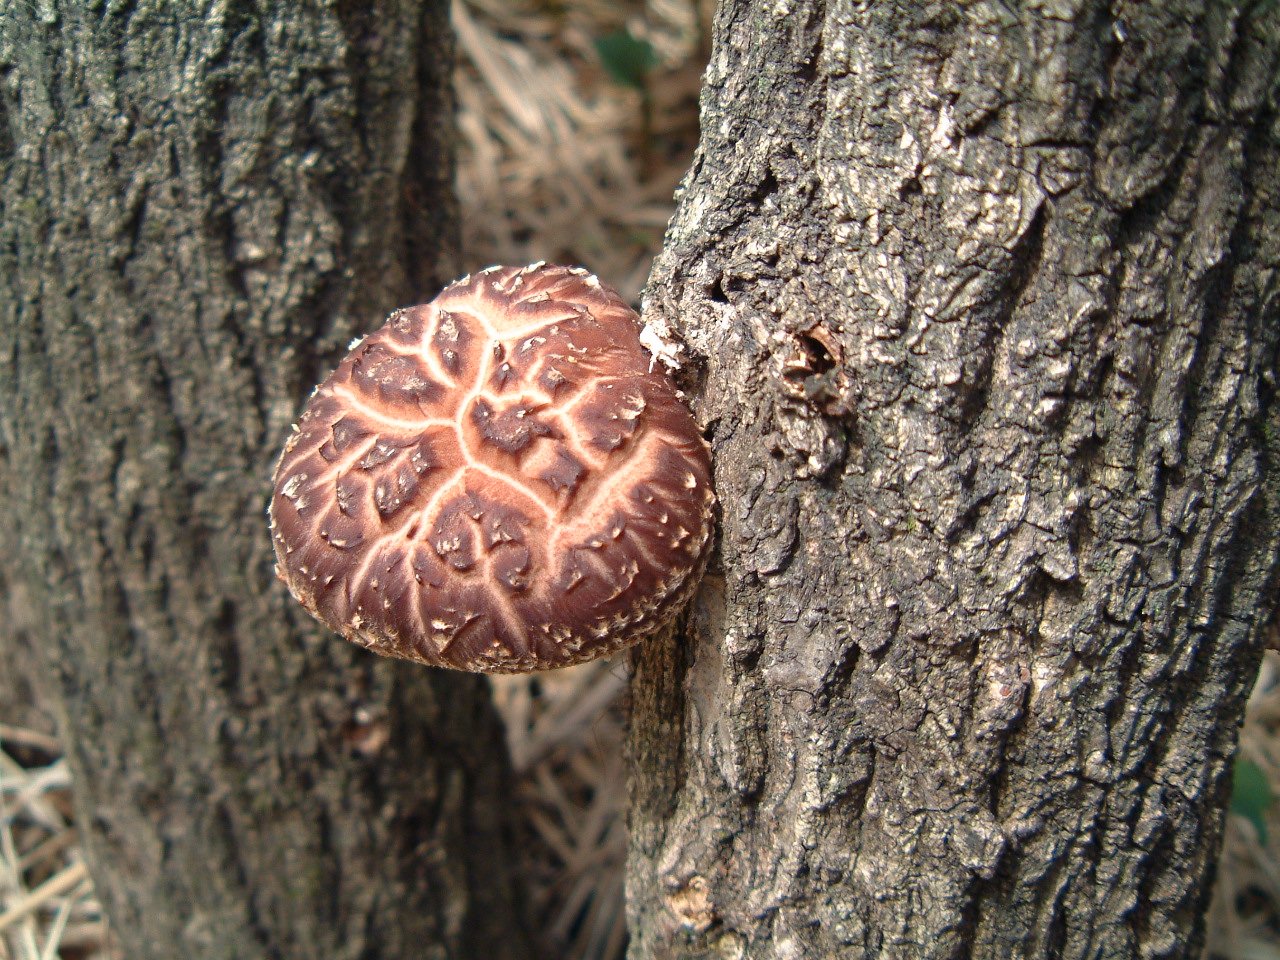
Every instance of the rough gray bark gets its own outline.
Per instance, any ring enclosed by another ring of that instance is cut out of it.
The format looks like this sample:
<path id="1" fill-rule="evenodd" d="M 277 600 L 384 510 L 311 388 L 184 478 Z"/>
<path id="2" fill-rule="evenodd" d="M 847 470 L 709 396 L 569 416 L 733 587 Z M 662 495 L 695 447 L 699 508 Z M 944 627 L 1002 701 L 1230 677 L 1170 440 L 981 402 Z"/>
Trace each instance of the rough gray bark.
<path id="1" fill-rule="evenodd" d="M 649 288 L 648 320 L 666 323 L 690 346 L 686 385 L 713 441 L 722 537 L 685 643 L 643 647 L 635 657 L 630 881 L 632 957 L 1185 957 L 1197 953 L 1244 698 L 1262 650 L 1258 628 L 1275 575 L 1280 483 L 1280 414 L 1275 403 L 1280 197 L 1276 62 L 1280 31 L 1275 4 L 1217 2 L 875 3 L 733 0 L 721 4 L 702 107 L 703 141 Z"/>
<path id="2" fill-rule="evenodd" d="M 274 460 L 307 393 L 355 335 L 380 322 L 389 310 L 431 292 L 453 271 L 447 4 L 389 0 L 370 4 L 38 2 L 7 3 L 0 14 L 0 454 L 5 576 L 27 605 L 24 638 L 46 663 L 76 781 L 77 818 L 97 885 L 130 958 L 527 957 L 513 905 L 522 902 L 511 877 L 492 865 L 505 863 L 504 744 L 482 680 L 379 661 L 314 624 L 274 579 L 265 512 Z"/>

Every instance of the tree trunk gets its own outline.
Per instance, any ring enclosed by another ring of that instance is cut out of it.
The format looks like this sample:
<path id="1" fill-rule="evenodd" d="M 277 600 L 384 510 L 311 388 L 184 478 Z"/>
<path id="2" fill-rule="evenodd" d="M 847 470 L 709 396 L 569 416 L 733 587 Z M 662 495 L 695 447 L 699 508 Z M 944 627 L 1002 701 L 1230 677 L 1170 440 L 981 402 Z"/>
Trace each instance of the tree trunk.
<path id="1" fill-rule="evenodd" d="M 702 107 L 703 140 L 648 290 L 647 318 L 688 344 L 685 385 L 712 440 L 722 514 L 719 547 L 684 641 L 642 646 L 634 657 L 630 893 L 633 958 L 1191 957 L 1197 955 L 1244 700 L 1258 663 L 1280 523 L 1280 406 L 1276 402 L 1280 162 L 1276 93 L 1280 24 L 1274 4 L 1184 0 L 1026 4 L 729 0 L 720 7 Z"/>
<path id="2" fill-rule="evenodd" d="M 3 576 L 27 603 L 26 639 L 42 651 L 75 778 L 77 818 L 97 885 L 130 958 L 527 957 L 514 904 L 522 902 L 506 863 L 505 748 L 484 681 L 377 660 L 314 624 L 274 578 L 265 511 L 274 461 L 306 394 L 356 336 L 396 307 L 434 293 L 454 257 L 447 4 L 389 0 L 368 4 L 31 2 L 8 3 L 0 17 L 0 446 L 3 468 Z"/>

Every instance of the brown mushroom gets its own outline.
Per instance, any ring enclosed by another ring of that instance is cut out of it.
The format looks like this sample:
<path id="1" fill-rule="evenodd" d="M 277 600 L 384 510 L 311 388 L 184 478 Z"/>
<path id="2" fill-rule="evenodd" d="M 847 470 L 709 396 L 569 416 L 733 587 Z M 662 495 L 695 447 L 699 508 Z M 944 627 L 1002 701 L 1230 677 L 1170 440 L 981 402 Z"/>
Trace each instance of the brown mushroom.
<path id="1" fill-rule="evenodd" d="M 277 467 L 270 516 L 278 573 L 305 608 L 331 629 L 380 654 L 472 671 L 519 672 L 565 666 L 612 653 L 659 630 L 691 596 L 706 564 L 714 505 L 708 448 L 665 373 L 653 370 L 639 340 L 638 317 L 617 294 L 582 269 L 536 265 L 524 268 L 493 267 L 448 286 L 433 302 L 394 312 L 382 328 L 358 343 L 309 400 Z"/>

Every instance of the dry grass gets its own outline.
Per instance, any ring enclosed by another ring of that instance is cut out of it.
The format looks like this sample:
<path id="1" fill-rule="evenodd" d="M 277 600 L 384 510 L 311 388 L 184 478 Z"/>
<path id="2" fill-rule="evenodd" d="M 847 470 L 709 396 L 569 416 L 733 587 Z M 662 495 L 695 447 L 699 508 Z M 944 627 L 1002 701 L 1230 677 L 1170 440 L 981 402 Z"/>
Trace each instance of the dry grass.
<path id="1" fill-rule="evenodd" d="M 690 161 L 697 137 L 697 100 L 711 8 L 682 0 L 651 0 L 647 3 L 577 0 L 555 4 L 531 0 L 456 0 L 453 7 L 461 62 L 457 77 L 461 138 L 458 186 L 463 213 L 464 253 L 469 269 L 493 263 L 522 264 L 537 260 L 586 266 L 634 302 L 644 282 L 674 207 L 672 195 Z M 650 45 L 658 59 L 641 91 L 609 80 L 595 43 L 623 31 Z"/>
<path id="2" fill-rule="evenodd" d="M 459 179 L 467 267 L 541 260 L 585 265 L 635 301 L 674 207 L 671 197 L 695 147 L 698 81 L 705 58 L 711 4 L 705 0 L 455 0 L 460 59 L 457 79 L 462 137 Z M 625 847 L 621 696 L 626 680 L 617 658 L 551 674 L 495 679 L 495 701 L 506 719 L 521 803 L 536 834 L 535 894 L 556 956 L 571 960 L 615 960 L 625 949 L 622 875 Z M 80 856 L 68 798 L 69 780 L 56 740 L 36 730 L 0 725 L 0 960 L 120 960 Z M 1280 960 L 1280 819 L 1272 809 L 1265 843 L 1249 820 L 1230 815 L 1210 922 L 1210 956 L 1216 960 Z M 1269 653 L 1249 708 L 1240 750 L 1266 773 L 1273 795 L 1280 795 L 1280 655 Z M 642 93 L 612 81 L 602 67 L 594 42 L 624 29 L 649 43 L 659 58 Z"/>
<path id="3" fill-rule="evenodd" d="M 495 701 L 507 724 L 509 745 L 519 781 L 518 799 L 535 835 L 534 914 L 548 919 L 545 932 L 551 955 L 569 960 L 600 960 L 621 957 L 626 941 L 623 895 L 623 870 L 626 852 L 624 813 L 626 801 L 622 748 L 623 726 L 619 701 L 626 682 L 622 656 L 546 674 L 493 678 Z"/>
<path id="4" fill-rule="evenodd" d="M 0 960 L 115 960 L 107 923 L 80 855 L 70 811 L 70 778 L 57 739 L 38 731 L 0 724 L 0 955 Z"/>

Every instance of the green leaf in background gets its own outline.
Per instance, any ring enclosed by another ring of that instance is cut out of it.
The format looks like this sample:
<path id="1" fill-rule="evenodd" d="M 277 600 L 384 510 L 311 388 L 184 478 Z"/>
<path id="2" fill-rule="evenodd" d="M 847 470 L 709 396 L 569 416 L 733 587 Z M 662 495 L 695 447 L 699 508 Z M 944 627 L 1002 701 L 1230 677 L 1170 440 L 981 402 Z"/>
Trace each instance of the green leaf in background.
<path id="1" fill-rule="evenodd" d="M 658 63 L 658 58 L 652 46 L 648 41 L 636 38 L 626 29 L 595 39 L 594 44 L 602 64 L 613 80 L 621 85 L 643 90 L 645 73 Z"/>
<path id="2" fill-rule="evenodd" d="M 1268 836 L 1264 817 L 1274 801 L 1267 778 L 1262 770 L 1256 763 L 1243 758 L 1237 757 L 1234 770 L 1234 781 L 1231 811 L 1248 819 L 1258 831 L 1260 841 L 1265 845 Z"/>

